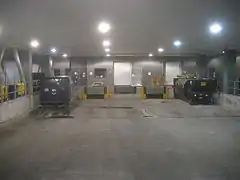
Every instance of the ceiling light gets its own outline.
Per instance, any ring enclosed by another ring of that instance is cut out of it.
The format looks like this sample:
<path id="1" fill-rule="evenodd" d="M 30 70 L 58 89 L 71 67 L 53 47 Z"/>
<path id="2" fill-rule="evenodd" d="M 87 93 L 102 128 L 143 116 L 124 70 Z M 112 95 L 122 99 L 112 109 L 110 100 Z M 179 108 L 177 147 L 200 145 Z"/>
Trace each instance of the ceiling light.
<path id="1" fill-rule="evenodd" d="M 39 44 L 38 40 L 32 40 L 29 44 L 32 48 L 36 48 L 39 47 L 40 43 Z"/>
<path id="2" fill-rule="evenodd" d="M 164 52 L 164 49 L 163 48 L 159 48 L 158 51 L 158 52 L 162 53 L 160 52 Z"/>
<path id="3" fill-rule="evenodd" d="M 107 48 L 103 51 L 108 52 L 112 51 L 108 48 Z"/>
<path id="4" fill-rule="evenodd" d="M 112 56 L 110 54 L 106 54 L 107 58 L 108 57 Z"/>
<path id="5" fill-rule="evenodd" d="M 182 42 L 178 40 L 176 41 L 174 41 L 174 46 L 178 47 L 182 45 Z"/>
<path id="6" fill-rule="evenodd" d="M 225 54 L 225 51 L 223 49 L 222 54 Z"/>
<path id="7" fill-rule="evenodd" d="M 151 53 L 150 52 L 149 57 L 153 57 L 153 54 Z"/>
<path id="8" fill-rule="evenodd" d="M 68 57 L 68 56 L 65 52 L 62 56 L 65 58 Z"/>
<path id="9" fill-rule="evenodd" d="M 101 22 L 98 27 L 99 32 L 100 32 L 104 34 L 110 31 L 111 27 L 108 23 L 105 22 Z"/>
<path id="10" fill-rule="evenodd" d="M 103 42 L 103 46 L 105 47 L 109 47 L 111 45 L 110 41 L 106 40 L 104 41 Z"/>
<path id="11" fill-rule="evenodd" d="M 57 49 L 56 48 L 52 48 L 51 51 L 52 53 L 56 53 L 57 51 Z"/>
<path id="12" fill-rule="evenodd" d="M 218 34 L 222 31 L 222 27 L 219 23 L 216 23 L 212 24 L 209 28 L 210 32 L 213 34 Z"/>

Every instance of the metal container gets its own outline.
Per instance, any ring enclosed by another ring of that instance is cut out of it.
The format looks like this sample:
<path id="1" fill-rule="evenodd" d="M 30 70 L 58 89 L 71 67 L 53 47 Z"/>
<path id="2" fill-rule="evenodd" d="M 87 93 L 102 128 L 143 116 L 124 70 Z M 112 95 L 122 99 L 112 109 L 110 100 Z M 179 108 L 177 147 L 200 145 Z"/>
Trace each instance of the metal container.
<path id="1" fill-rule="evenodd" d="M 54 77 L 45 77 L 41 79 L 40 98 L 40 104 L 43 105 L 65 105 L 70 104 L 72 97 L 72 82 L 70 77 L 68 76 L 58 76 Z"/>
<path id="2" fill-rule="evenodd" d="M 217 88 L 217 81 L 212 79 L 179 79 L 175 81 L 175 98 L 181 99 L 186 101 L 192 104 L 209 104 L 213 102 L 213 94 L 216 92 Z"/>

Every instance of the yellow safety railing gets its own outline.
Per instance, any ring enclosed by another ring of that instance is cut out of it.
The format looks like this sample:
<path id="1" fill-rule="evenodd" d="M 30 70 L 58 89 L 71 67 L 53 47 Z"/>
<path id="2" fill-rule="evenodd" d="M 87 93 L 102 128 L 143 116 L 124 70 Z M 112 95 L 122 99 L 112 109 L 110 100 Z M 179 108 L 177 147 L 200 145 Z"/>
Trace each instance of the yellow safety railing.
<path id="1" fill-rule="evenodd" d="M 10 100 L 12 100 L 18 97 L 24 96 L 25 94 L 25 87 L 24 83 L 23 83 L 17 82 L 19 83 L 14 83 L 6 85 L 0 85 L 0 103 L 3 102 Z"/>

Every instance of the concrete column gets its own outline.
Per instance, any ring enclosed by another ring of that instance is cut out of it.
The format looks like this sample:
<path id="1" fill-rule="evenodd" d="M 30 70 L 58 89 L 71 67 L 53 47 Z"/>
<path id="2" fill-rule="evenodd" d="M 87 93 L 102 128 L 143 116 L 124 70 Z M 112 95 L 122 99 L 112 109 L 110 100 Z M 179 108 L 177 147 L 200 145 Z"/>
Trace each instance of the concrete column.
<path id="1" fill-rule="evenodd" d="M 231 81 L 235 81 L 237 77 L 236 70 L 236 56 L 237 52 L 234 50 L 226 50 L 224 54 L 223 55 L 223 61 L 224 65 L 223 72 L 223 93 L 228 93 L 228 90 L 229 84 Z"/>
<path id="2" fill-rule="evenodd" d="M 28 59 L 28 85 L 29 99 L 30 109 L 34 108 L 33 107 L 33 86 L 32 71 L 32 54 L 31 50 L 29 50 Z"/>
<path id="3" fill-rule="evenodd" d="M 53 65 L 53 60 L 51 56 L 49 56 L 49 74 L 50 76 L 54 76 Z"/>

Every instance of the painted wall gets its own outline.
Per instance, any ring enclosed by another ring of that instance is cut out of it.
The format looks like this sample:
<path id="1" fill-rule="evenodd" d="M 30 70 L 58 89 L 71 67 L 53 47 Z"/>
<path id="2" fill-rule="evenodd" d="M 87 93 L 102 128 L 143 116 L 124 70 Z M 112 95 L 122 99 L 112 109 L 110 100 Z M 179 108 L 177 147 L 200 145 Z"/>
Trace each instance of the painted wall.
<path id="1" fill-rule="evenodd" d="M 160 77 L 164 75 L 163 62 L 162 60 L 152 60 L 146 59 L 142 58 L 144 59 L 140 59 L 133 62 L 133 74 L 135 74 L 139 76 L 139 79 L 133 78 L 133 82 L 135 82 L 134 86 L 135 84 L 136 86 L 136 82 L 140 82 L 141 78 L 142 80 L 141 84 L 144 86 L 151 86 L 152 82 L 152 77 Z M 152 75 L 149 75 L 150 74 Z"/>
<path id="2" fill-rule="evenodd" d="M 95 68 L 106 68 L 107 70 L 107 77 L 101 80 L 102 81 L 108 86 L 113 87 L 114 85 L 114 62 L 130 62 L 132 65 L 132 85 L 138 85 L 151 86 L 152 82 L 151 80 L 153 76 L 156 77 L 160 77 L 164 75 L 165 75 L 165 61 L 170 61 L 181 62 L 183 61 L 182 66 L 182 70 L 183 70 L 187 73 L 194 73 L 198 70 L 197 67 L 196 58 L 184 58 L 185 62 L 182 58 L 177 57 L 165 58 L 161 58 L 153 59 L 137 57 L 116 57 L 112 58 L 84 58 L 87 62 L 87 84 L 91 86 L 93 82 L 98 81 L 100 80 L 96 78 L 95 79 L 94 72 Z M 75 65 L 70 66 L 73 68 L 74 66 Z M 148 74 L 150 73 L 151 75 Z"/>
<path id="3" fill-rule="evenodd" d="M 61 58 L 53 58 L 53 69 L 60 69 L 60 74 L 62 75 L 66 75 L 66 69 L 70 69 L 71 65 L 70 67 L 70 61 L 69 59 Z"/>
<path id="4" fill-rule="evenodd" d="M 20 76 L 18 70 L 16 62 L 13 60 L 5 60 L 3 63 L 5 74 L 7 78 L 6 79 L 6 84 L 11 84 L 19 81 L 20 80 Z"/>
<path id="5" fill-rule="evenodd" d="M 74 77 L 76 72 L 77 78 L 79 78 L 78 83 L 78 85 L 85 86 L 87 85 L 87 62 L 85 58 L 80 58 L 74 57 L 76 58 L 71 58 L 70 61 L 71 63 L 70 64 L 72 73 L 72 77 L 73 75 Z"/>
<path id="6" fill-rule="evenodd" d="M 189 74 L 190 74 L 194 73 L 198 71 L 197 67 L 197 63 L 195 59 L 195 61 L 193 60 L 189 61 L 183 61 L 182 64 L 182 72 L 185 73 L 185 72 Z"/>
<path id="7" fill-rule="evenodd" d="M 101 79 L 100 81 L 102 82 L 104 82 L 105 86 L 109 86 L 113 91 L 114 78 L 113 75 L 114 77 L 113 63 L 114 61 L 110 59 L 100 59 L 102 58 L 97 59 L 93 58 L 94 59 L 87 59 L 87 85 L 90 86 L 95 82 L 99 81 L 99 78 L 95 78 L 94 71 L 96 68 L 105 68 L 107 70 L 107 74 L 105 78 Z"/>

